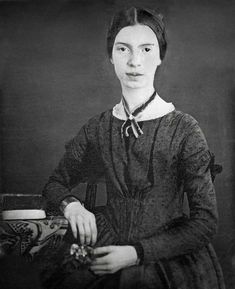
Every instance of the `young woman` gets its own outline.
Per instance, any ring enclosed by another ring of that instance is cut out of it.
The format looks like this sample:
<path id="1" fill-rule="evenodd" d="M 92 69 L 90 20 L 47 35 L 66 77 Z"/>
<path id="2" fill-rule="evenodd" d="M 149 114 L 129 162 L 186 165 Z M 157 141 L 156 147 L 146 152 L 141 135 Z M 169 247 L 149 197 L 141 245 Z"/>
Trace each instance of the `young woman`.
<path id="1" fill-rule="evenodd" d="M 154 86 L 155 73 L 164 58 L 167 47 L 164 24 L 160 15 L 148 9 L 132 8 L 119 12 L 115 15 L 108 32 L 107 42 L 108 54 L 121 85 L 121 101 L 111 109 L 100 114 L 89 120 L 66 146 L 66 152 L 47 184 L 43 193 L 48 203 L 60 208 L 69 222 L 75 239 L 79 239 L 81 244 L 93 246 L 95 257 L 88 269 L 74 270 L 60 284 L 61 288 L 125 288 L 146 288 L 209 289 L 224 288 L 221 270 L 210 242 L 216 232 L 217 220 L 216 198 L 211 178 L 210 167 L 211 156 L 204 136 L 196 120 L 189 115 L 176 110 L 172 103 L 165 102 L 158 94 Z M 103 175 L 105 179 L 107 188 L 107 204 L 103 212 L 89 212 L 71 193 L 71 189 L 79 183 L 91 178 L 98 178 Z M 183 210 L 184 192 L 187 196 L 190 214 L 186 216 Z"/>

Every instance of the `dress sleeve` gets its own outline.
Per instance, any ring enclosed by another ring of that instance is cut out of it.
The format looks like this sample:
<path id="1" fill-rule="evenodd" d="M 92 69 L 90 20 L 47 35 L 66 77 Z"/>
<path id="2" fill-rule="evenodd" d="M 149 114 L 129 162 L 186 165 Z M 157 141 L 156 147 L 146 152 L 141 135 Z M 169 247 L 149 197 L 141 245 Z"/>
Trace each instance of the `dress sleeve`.
<path id="1" fill-rule="evenodd" d="M 217 218 L 218 218 L 215 192 L 210 173 L 210 164 L 211 156 L 204 136 L 198 124 L 194 122 L 182 143 L 179 155 L 180 157 L 180 169 L 184 190 L 187 194 L 190 212 L 188 217 L 183 218 L 166 227 L 147 239 L 139 240 L 144 250 L 144 263 L 153 262 L 162 259 L 169 259 L 177 256 L 191 253 L 201 248 L 209 243 L 216 232 L 217 228 Z"/>
<path id="2" fill-rule="evenodd" d="M 92 160 L 94 160 L 96 154 L 93 149 L 90 141 L 88 135 L 88 128 L 85 124 L 81 129 L 77 135 L 70 141 L 65 145 L 65 152 L 57 167 L 52 174 L 49 179 L 49 180 L 45 186 L 42 194 L 44 198 L 45 202 L 46 209 L 53 212 L 54 211 L 58 212 L 62 200 L 72 195 L 71 190 L 77 185 L 82 182 L 86 182 L 88 178 L 92 174 L 91 169 L 95 170 L 97 166 L 94 165 Z"/>

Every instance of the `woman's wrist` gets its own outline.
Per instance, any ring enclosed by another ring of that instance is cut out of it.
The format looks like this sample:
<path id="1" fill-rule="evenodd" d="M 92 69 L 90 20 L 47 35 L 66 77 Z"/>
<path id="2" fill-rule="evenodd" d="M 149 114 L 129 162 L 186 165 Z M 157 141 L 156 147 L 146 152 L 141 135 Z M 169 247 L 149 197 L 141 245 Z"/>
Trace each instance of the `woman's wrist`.
<path id="1" fill-rule="evenodd" d="M 76 197 L 72 196 L 69 196 L 64 199 L 62 201 L 60 205 L 60 207 L 59 207 L 61 212 L 64 213 L 65 209 L 69 204 L 73 202 L 77 202 L 81 203 Z"/>
<path id="2" fill-rule="evenodd" d="M 129 260 L 127 266 L 133 266 L 138 265 L 138 258 L 136 250 L 134 246 L 130 245 L 126 246 L 127 250 L 128 248 L 128 253 L 127 253 L 129 257 L 128 258 Z"/>

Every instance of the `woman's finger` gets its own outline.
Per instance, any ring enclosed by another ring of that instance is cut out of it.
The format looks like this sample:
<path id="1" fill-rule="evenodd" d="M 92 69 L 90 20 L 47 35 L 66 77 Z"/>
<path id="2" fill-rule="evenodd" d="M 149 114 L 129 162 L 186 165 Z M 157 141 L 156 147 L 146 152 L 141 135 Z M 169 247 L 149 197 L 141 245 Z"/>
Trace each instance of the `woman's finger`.
<path id="1" fill-rule="evenodd" d="M 91 234 L 91 244 L 94 246 L 96 244 L 97 238 L 97 229 L 95 217 L 93 218 L 92 218 L 90 222 Z"/>
<path id="2" fill-rule="evenodd" d="M 93 271 L 94 274 L 97 275 L 101 276 L 109 273 L 107 272 L 109 271 Z"/>
<path id="3" fill-rule="evenodd" d="M 105 246 L 103 247 L 99 247 L 94 249 L 94 254 L 96 255 L 100 255 L 107 254 L 111 252 L 112 252 L 113 248 L 113 246 Z"/>
<path id="4" fill-rule="evenodd" d="M 97 271 L 99 270 L 102 271 L 100 270 L 104 271 L 108 271 L 109 270 L 107 266 L 108 265 L 91 265 L 90 268 L 92 271 Z"/>
<path id="5" fill-rule="evenodd" d="M 85 241 L 85 231 L 83 223 L 83 222 L 78 216 L 77 220 L 77 224 L 79 235 L 81 245 L 84 245 Z"/>
<path id="6" fill-rule="evenodd" d="M 107 265 L 109 260 L 108 261 L 108 256 L 106 255 L 102 257 L 96 257 L 95 260 L 92 261 L 92 266 L 95 265 Z"/>
<path id="7" fill-rule="evenodd" d="M 74 220 L 77 220 L 73 217 L 71 217 L 71 219 L 69 221 L 73 235 L 76 240 L 77 238 L 77 230 L 76 221 Z"/>
<path id="8" fill-rule="evenodd" d="M 90 224 L 86 222 L 82 225 L 84 225 L 85 235 L 84 242 L 86 245 L 90 245 L 91 239 L 91 231 Z"/>
<path id="9" fill-rule="evenodd" d="M 109 274 L 115 272 L 109 267 L 111 266 L 105 265 L 99 265 L 93 266 L 94 265 L 90 266 L 90 269 L 94 274 L 99 275 Z"/>

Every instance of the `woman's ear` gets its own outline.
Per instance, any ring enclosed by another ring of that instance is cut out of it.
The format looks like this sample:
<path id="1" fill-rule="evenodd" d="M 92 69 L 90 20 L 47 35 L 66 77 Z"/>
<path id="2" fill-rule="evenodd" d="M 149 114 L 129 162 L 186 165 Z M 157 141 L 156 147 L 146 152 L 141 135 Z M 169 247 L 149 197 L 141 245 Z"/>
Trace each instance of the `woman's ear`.
<path id="1" fill-rule="evenodd" d="M 111 64 L 113 64 L 113 61 L 111 57 L 110 60 Z"/>

